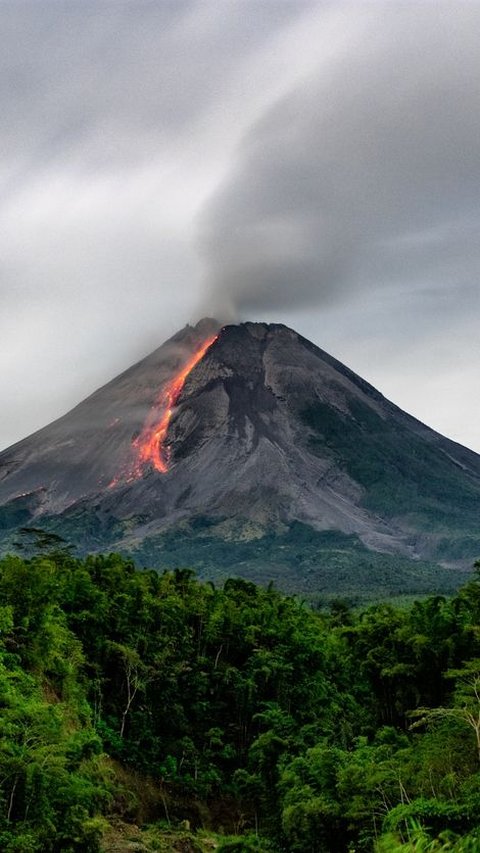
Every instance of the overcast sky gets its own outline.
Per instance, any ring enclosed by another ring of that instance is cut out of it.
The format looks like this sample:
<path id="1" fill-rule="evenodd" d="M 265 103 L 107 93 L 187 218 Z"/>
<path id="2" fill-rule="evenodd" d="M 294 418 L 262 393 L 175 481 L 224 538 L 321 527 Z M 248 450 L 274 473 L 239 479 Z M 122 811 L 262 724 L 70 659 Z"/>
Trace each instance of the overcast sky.
<path id="1" fill-rule="evenodd" d="M 480 4 L 476 2 L 315 2 L 299 0 L 130 0 L 0 0 L 0 392 L 1 396 L 0 447 L 5 447 L 61 414 L 183 326 L 208 312 L 224 318 L 286 322 L 361 374 L 390 399 L 439 431 L 480 452 Z"/>

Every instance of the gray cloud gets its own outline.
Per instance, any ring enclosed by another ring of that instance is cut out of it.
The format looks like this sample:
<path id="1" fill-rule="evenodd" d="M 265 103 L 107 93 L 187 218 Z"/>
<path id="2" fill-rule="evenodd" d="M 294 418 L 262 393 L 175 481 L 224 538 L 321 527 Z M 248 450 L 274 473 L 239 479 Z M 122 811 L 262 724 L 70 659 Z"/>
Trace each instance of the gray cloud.
<path id="1" fill-rule="evenodd" d="M 237 167 L 212 200 L 202 223 L 203 248 L 213 300 L 233 305 L 242 314 L 253 311 L 323 304 L 390 287 L 409 289 L 434 296 L 445 290 L 468 302 L 477 291 L 480 254 L 480 56 L 478 41 L 480 10 L 477 5 L 446 3 L 430 4 L 377 3 L 340 6 L 335 13 L 348 29 L 347 38 L 339 25 L 338 48 L 333 47 L 327 64 L 320 60 L 317 71 L 272 108 L 246 135 Z"/>
<path id="2" fill-rule="evenodd" d="M 183 131 L 194 132 L 197 121 L 225 96 L 231 78 L 240 65 L 295 14 L 299 14 L 305 3 L 283 2 L 277 10 L 269 3 L 226 4 L 223 9 L 210 0 L 173 0 L 129 2 L 73 2 L 57 0 L 1 4 L 0 101 L 3 113 L 0 134 L 3 158 L 13 158 L 10 187 L 15 188 L 15 180 L 23 181 L 44 163 L 96 172 L 145 161 L 172 145 L 176 146 Z"/>
<path id="3" fill-rule="evenodd" d="M 0 3 L 0 339 L 2 343 L 1 396 L 5 402 L 0 427 L 0 448 L 44 424 L 188 322 L 194 321 L 201 292 L 192 220 L 227 166 L 236 141 L 277 85 L 278 67 L 288 46 L 289 33 L 312 6 L 303 2 L 224 2 L 216 0 L 116 0 L 112 3 L 99 0 L 18 0 Z"/>

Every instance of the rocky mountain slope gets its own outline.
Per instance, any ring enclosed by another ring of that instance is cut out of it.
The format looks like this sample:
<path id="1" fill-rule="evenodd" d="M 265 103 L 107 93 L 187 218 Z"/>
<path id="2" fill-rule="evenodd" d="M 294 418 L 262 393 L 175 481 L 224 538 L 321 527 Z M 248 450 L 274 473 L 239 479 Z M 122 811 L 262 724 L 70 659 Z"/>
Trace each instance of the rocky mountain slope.
<path id="1" fill-rule="evenodd" d="M 206 576 L 233 572 L 264 581 L 271 578 L 290 589 L 347 592 L 368 584 L 397 592 L 441 585 L 456 585 L 452 569 L 466 569 L 480 554 L 480 456 L 436 433 L 386 400 L 379 392 L 339 362 L 285 326 L 249 323 L 218 328 L 216 321 L 205 319 L 194 327 L 186 327 L 149 356 L 93 394 L 65 416 L 0 454 L 0 521 L 4 548 L 11 546 L 19 526 L 37 526 L 58 531 L 82 550 L 115 549 L 133 554 L 139 562 L 162 565 L 194 565 Z M 355 563 L 364 567 L 355 577 Z"/>

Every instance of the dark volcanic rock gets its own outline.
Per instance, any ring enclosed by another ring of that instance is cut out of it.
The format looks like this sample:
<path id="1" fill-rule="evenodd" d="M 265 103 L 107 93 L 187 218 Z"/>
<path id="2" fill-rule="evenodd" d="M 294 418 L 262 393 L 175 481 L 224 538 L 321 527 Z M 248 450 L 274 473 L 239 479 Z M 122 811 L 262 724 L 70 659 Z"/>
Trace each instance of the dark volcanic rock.
<path id="1" fill-rule="evenodd" d="M 12 530 L 19 511 L 18 519 L 51 522 L 85 547 L 120 548 L 133 552 L 171 528 L 181 530 L 201 517 L 222 541 L 250 541 L 274 530 L 283 535 L 295 521 L 319 531 L 332 530 L 356 536 L 370 549 L 467 565 L 479 554 L 480 456 L 440 436 L 384 399 L 379 392 L 327 354 L 284 326 L 250 323 L 222 328 L 217 340 L 187 377 L 169 426 L 170 466 L 165 475 L 146 465 L 140 477 L 131 477 L 137 453 L 133 444 L 163 387 L 198 345 L 216 329 L 215 321 L 204 320 L 194 328 L 187 327 L 142 361 L 105 386 L 59 420 L 0 454 L 0 528 Z"/>

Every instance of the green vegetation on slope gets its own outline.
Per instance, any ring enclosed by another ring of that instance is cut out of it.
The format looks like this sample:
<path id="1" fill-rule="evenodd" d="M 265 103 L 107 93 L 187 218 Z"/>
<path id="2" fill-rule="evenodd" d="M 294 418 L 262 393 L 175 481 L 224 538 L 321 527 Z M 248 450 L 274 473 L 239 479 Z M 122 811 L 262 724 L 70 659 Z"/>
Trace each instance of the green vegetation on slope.
<path id="1" fill-rule="evenodd" d="M 349 416 L 318 400 L 302 413 L 303 422 L 313 431 L 310 441 L 312 450 L 322 456 L 328 454 L 357 482 L 365 488 L 364 506 L 388 517 L 404 516 L 420 529 L 433 530 L 439 527 L 451 530 L 458 529 L 466 538 L 465 546 L 472 546 L 466 534 L 470 529 L 478 542 L 478 504 L 480 496 L 478 482 L 469 482 L 464 471 L 436 446 L 418 437 L 409 429 L 400 425 L 397 420 L 384 419 L 371 408 L 358 400 L 351 400 Z"/>
<path id="2" fill-rule="evenodd" d="M 257 529 L 249 536 L 248 525 L 221 518 L 196 517 L 189 522 L 159 534 L 145 537 L 142 541 L 119 550 L 139 566 L 158 565 L 172 570 L 184 566 L 192 567 L 202 579 L 221 583 L 231 576 L 238 576 L 255 583 L 266 585 L 273 581 L 278 589 L 289 594 L 299 594 L 314 602 L 340 596 L 355 604 L 401 596 L 413 597 L 438 592 L 449 594 L 455 592 L 471 573 L 439 565 L 434 562 L 369 550 L 356 535 L 348 535 L 334 530 L 318 531 L 300 522 L 293 522 L 282 530 L 264 532 Z M 92 551 L 103 551 L 114 538 L 121 540 L 127 532 L 119 521 L 114 531 L 112 519 L 99 519 L 93 509 L 80 507 L 75 513 L 57 518 L 42 518 L 43 527 L 59 533 L 72 542 L 87 541 Z M 445 559 L 455 556 L 450 545 L 442 555 Z M 19 537 L 12 532 L 11 546 Z"/>
<path id="3" fill-rule="evenodd" d="M 480 850 L 480 730 L 480 579 L 474 579 L 450 600 L 438 595 L 401 610 L 384 603 L 357 614 L 341 601 L 332 602 L 328 610 L 315 612 L 296 600 L 243 580 L 229 579 L 221 589 L 198 581 L 188 569 L 172 572 L 136 571 L 133 563 L 117 555 L 74 558 L 47 535 L 44 554 L 25 558 L 10 556 L 0 562 L 0 849 L 6 853 L 51 853 L 129 849 L 201 851 L 207 850 L 297 853 Z M 123 830 L 131 825 L 132 846 Z"/>
<path id="4" fill-rule="evenodd" d="M 339 597 L 346 598 L 353 604 L 402 595 L 411 596 L 425 595 L 435 591 L 450 594 L 458 589 L 466 575 L 458 570 L 445 568 L 424 560 L 414 560 L 402 555 L 381 553 L 367 549 L 356 535 L 349 535 L 336 531 L 317 531 L 301 522 L 294 522 L 283 532 L 266 533 L 258 538 L 233 542 L 223 539 L 219 519 L 197 518 L 189 526 L 146 539 L 130 553 L 138 565 L 153 564 L 158 560 L 167 568 L 174 569 L 182 565 L 194 566 L 201 578 L 221 582 L 235 574 L 260 585 L 272 580 L 278 589 L 288 593 L 305 595 L 314 602 Z"/>

